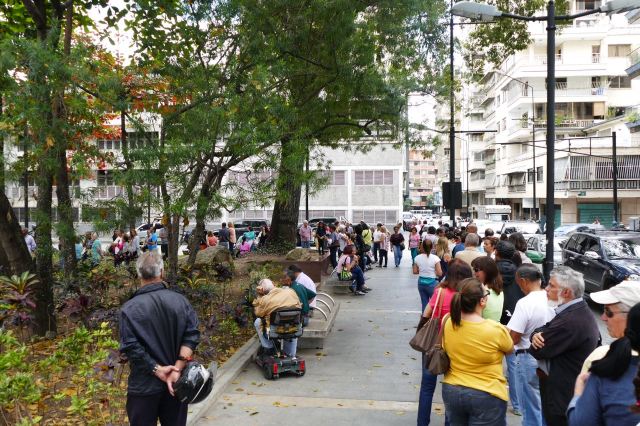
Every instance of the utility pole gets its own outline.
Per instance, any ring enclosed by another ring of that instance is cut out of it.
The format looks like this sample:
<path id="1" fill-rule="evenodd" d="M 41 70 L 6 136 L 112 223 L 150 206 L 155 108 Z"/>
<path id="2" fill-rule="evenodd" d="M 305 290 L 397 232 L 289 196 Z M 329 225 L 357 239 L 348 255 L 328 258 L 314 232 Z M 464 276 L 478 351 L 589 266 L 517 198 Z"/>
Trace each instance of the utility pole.
<path id="1" fill-rule="evenodd" d="M 547 117 L 546 146 L 547 144 L 546 171 L 546 206 L 545 210 L 546 224 L 546 245 L 544 266 L 543 270 L 544 274 L 545 282 L 549 282 L 550 273 L 554 265 L 554 251 L 555 207 L 554 201 L 555 189 L 555 97 L 555 86 L 556 82 L 555 73 L 555 32 L 556 28 L 555 9 L 555 2 L 552 0 L 548 2 L 547 25 Z"/>
<path id="2" fill-rule="evenodd" d="M 614 222 L 619 224 L 618 197 L 618 184 L 617 179 L 618 175 L 617 158 L 617 135 L 615 131 L 612 134 L 612 155 L 613 177 L 613 200 Z"/>
<path id="3" fill-rule="evenodd" d="M 453 13 L 450 13 L 450 44 L 449 48 L 450 70 L 450 131 L 449 135 L 450 155 L 449 163 L 450 167 L 449 186 L 449 197 L 450 219 L 452 223 L 452 227 L 455 227 L 455 193 L 454 189 L 455 181 L 455 138 L 454 97 L 454 41 L 453 32 L 454 24 Z M 451 0 L 450 4 L 452 9 L 455 1 Z"/>

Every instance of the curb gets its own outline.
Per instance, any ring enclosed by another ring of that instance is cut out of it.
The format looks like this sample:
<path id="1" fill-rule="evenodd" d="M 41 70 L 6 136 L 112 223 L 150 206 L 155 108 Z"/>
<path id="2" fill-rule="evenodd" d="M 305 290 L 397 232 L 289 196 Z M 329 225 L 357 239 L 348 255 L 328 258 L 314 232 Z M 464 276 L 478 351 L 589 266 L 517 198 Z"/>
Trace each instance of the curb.
<path id="1" fill-rule="evenodd" d="M 241 371 L 252 359 L 260 344 L 256 336 L 254 336 L 246 343 L 219 368 L 213 389 L 210 395 L 203 401 L 197 404 L 190 405 L 188 410 L 187 423 L 188 426 L 195 425 L 198 420 L 213 406 L 229 384 L 239 375 Z"/>

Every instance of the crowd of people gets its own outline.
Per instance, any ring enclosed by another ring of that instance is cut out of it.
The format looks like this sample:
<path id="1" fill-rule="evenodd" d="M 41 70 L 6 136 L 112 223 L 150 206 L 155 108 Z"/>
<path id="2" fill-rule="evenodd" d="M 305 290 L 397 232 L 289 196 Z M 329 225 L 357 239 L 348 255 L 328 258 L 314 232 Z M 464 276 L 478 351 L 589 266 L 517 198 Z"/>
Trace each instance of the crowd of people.
<path id="1" fill-rule="evenodd" d="M 464 229 L 426 227 L 424 231 L 412 228 L 409 235 L 409 247 L 412 253 L 414 274 L 418 275 L 417 287 L 423 309 L 418 330 L 432 318 L 443 328 L 442 344 L 451 364 L 442 379 L 442 396 L 445 407 L 447 425 L 505 425 L 508 403 L 514 415 L 522 416 L 522 425 L 640 425 L 640 374 L 638 370 L 638 352 L 640 348 L 640 287 L 634 281 L 625 281 L 615 287 L 590 294 L 591 300 L 605 306 L 602 318 L 615 342 L 610 346 L 600 346 L 601 339 L 594 315 L 583 298 L 585 285 L 582 274 L 566 266 L 558 266 L 551 272 L 549 282 L 545 284 L 540 269 L 525 256 L 526 241 L 520 232 L 497 238 L 489 228 L 481 238 L 473 222 Z M 438 378 L 427 369 L 428 357 L 423 356 L 423 363 L 417 424 L 421 426 L 430 424 L 431 405 Z M 413 254 L 416 243 L 418 254 Z"/>

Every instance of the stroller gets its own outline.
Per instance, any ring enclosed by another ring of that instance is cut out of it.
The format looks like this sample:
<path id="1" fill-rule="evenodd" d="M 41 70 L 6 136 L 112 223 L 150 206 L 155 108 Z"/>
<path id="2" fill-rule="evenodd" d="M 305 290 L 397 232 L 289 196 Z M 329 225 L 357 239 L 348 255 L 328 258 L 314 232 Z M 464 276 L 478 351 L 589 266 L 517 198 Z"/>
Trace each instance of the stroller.
<path id="1" fill-rule="evenodd" d="M 304 359 L 297 357 L 291 357 L 283 352 L 284 342 L 286 340 L 301 337 L 303 333 L 302 321 L 303 321 L 301 308 L 282 308 L 271 313 L 270 318 L 270 326 L 267 332 L 268 339 L 272 341 L 274 345 L 275 353 L 270 353 L 266 351 L 261 347 L 259 353 L 254 357 L 257 364 L 263 371 L 265 378 L 271 380 L 279 379 L 280 373 L 291 372 L 303 377 L 306 371 L 306 365 Z"/>

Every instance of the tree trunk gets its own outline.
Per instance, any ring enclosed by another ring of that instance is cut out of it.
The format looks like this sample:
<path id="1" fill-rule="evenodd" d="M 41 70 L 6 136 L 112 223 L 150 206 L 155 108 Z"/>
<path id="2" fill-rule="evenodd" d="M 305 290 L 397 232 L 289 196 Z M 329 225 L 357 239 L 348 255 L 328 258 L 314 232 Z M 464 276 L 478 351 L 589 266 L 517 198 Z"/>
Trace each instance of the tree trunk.
<path id="1" fill-rule="evenodd" d="M 36 269 L 39 281 L 36 289 L 35 330 L 37 334 L 43 335 L 50 331 L 56 332 L 56 321 L 54 311 L 52 261 L 51 217 L 52 209 L 52 175 L 49 164 L 55 161 L 50 152 L 45 150 L 38 167 L 37 188 L 37 210 L 35 219 L 37 224 L 35 234 L 37 246 L 36 253 Z"/>
<path id="2" fill-rule="evenodd" d="M 283 139 L 281 143 L 281 161 L 278 171 L 276 200 L 275 200 L 270 232 L 267 241 L 267 245 L 281 251 L 285 251 L 295 246 L 302 184 L 300 177 L 305 167 L 306 153 L 306 144 L 292 142 L 288 139 Z"/>
<path id="3" fill-rule="evenodd" d="M 0 275 L 19 274 L 29 270 L 33 270 L 34 264 L 23 237 L 21 233 L 21 227 L 16 217 L 12 207 L 4 191 L 0 189 L 0 262 L 4 268 L 0 273 Z"/>
<path id="4" fill-rule="evenodd" d="M 75 243 L 76 237 L 75 233 L 72 203 L 69 187 L 69 176 L 67 168 L 66 149 L 66 143 L 62 142 L 58 149 L 57 155 L 58 163 L 56 189 L 57 200 L 58 220 L 57 228 L 61 249 L 61 257 L 64 261 L 64 276 L 68 279 L 75 275 L 76 267 L 77 263 L 75 251 Z"/>
<path id="5" fill-rule="evenodd" d="M 208 172 L 207 176 L 200 189 L 200 193 L 198 198 L 196 212 L 196 225 L 192 233 L 189 243 L 189 255 L 187 265 L 191 267 L 195 262 L 199 243 L 205 235 L 205 221 L 211 198 L 212 191 L 218 191 L 221 186 L 221 182 L 225 172 L 220 173 L 218 168 L 213 168 Z"/>
<path id="6" fill-rule="evenodd" d="M 165 278 L 170 285 L 174 285 L 177 283 L 179 236 L 180 215 L 176 214 L 171 214 L 167 229 L 168 243 L 168 266 L 167 274 Z"/>
<path id="7" fill-rule="evenodd" d="M 129 155 L 128 142 L 126 128 L 126 113 L 124 109 L 121 112 L 121 120 L 120 124 L 121 130 L 121 142 L 125 168 L 125 186 L 128 206 L 125 217 L 129 229 L 135 229 L 137 217 L 142 215 L 141 209 L 136 207 L 135 204 L 133 186 L 131 179 L 128 174 L 132 169 L 132 164 Z"/>

